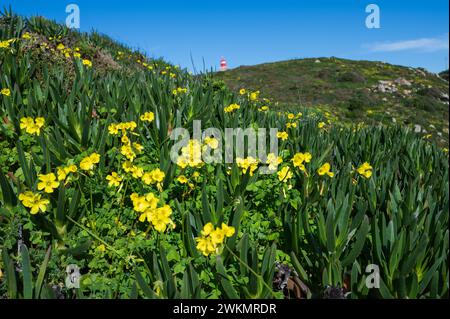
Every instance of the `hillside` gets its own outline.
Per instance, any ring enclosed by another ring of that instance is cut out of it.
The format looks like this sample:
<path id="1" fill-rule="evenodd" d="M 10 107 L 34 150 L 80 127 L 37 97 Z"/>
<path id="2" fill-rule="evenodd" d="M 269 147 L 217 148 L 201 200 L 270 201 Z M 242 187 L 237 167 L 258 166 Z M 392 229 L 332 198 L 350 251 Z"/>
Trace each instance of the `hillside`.
<path id="1" fill-rule="evenodd" d="M 192 75 L 186 70 L 130 49 L 99 33 L 79 33 L 44 18 L 23 18 L 7 10 L 0 18 L 0 299 L 92 299 L 96 298 L 135 299 L 301 299 L 320 298 L 357 299 L 380 298 L 449 298 L 448 275 L 449 175 L 448 150 L 400 126 L 345 125 L 326 114 L 302 107 L 295 113 L 277 111 L 256 93 L 236 94 L 211 74 Z M 379 289 L 368 288 L 366 267 L 371 264 L 379 265 Z M 246 139 L 227 135 L 229 128 L 246 134 Z M 204 135 L 195 134 L 194 121 L 200 121 Z"/>
<path id="2" fill-rule="evenodd" d="M 444 72 L 442 78 L 423 69 L 417 69 L 378 62 L 345 60 L 347 59 L 327 58 L 293 60 L 250 66 L 244 66 L 214 74 L 218 80 L 222 80 L 236 92 L 241 88 L 260 91 L 262 96 L 279 103 L 279 109 L 294 109 L 300 107 L 313 107 L 332 114 L 340 121 L 351 123 L 362 121 L 370 124 L 383 123 L 403 123 L 425 135 L 431 134 L 434 139 L 443 144 L 448 143 L 449 131 L 448 117 L 449 113 L 449 89 Z"/>

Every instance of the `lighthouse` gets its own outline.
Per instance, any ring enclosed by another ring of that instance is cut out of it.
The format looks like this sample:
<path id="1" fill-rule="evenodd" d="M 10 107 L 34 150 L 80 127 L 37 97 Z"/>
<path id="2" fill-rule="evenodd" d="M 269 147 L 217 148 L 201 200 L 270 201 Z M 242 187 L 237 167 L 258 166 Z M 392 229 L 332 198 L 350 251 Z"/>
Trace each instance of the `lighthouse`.
<path id="1" fill-rule="evenodd" d="M 227 63 L 224 57 L 221 57 L 220 64 L 220 70 L 222 71 L 226 71 L 227 69 Z"/>

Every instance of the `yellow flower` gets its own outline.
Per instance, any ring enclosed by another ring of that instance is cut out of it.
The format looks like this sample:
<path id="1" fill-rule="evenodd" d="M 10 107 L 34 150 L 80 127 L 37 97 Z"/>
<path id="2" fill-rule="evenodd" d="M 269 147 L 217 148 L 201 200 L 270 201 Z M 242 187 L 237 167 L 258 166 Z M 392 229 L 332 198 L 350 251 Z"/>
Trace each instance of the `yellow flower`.
<path id="1" fill-rule="evenodd" d="M 288 128 L 296 128 L 297 127 L 297 123 L 293 122 L 291 123 L 287 123 L 286 126 Z"/>
<path id="2" fill-rule="evenodd" d="M 1 89 L 0 93 L 5 96 L 9 96 L 8 97 L 12 94 L 11 93 L 10 89 L 6 88 L 2 88 L 4 89 Z"/>
<path id="3" fill-rule="evenodd" d="M 66 49 L 65 48 L 65 46 L 61 43 L 59 44 L 58 45 L 56 48 L 61 51 L 62 50 Z"/>
<path id="4" fill-rule="evenodd" d="M 141 151 L 145 148 L 140 144 L 135 142 L 132 144 L 134 148 L 138 153 L 143 152 Z"/>
<path id="5" fill-rule="evenodd" d="M 273 153 L 269 153 L 267 157 L 266 164 L 270 165 L 268 167 L 268 169 L 273 171 L 277 170 L 278 165 L 282 163 L 283 161 L 281 157 L 279 155 L 278 157 Z"/>
<path id="6" fill-rule="evenodd" d="M 188 183 L 188 178 L 187 180 L 186 176 L 182 175 L 180 175 L 177 179 L 178 182 L 182 184 L 184 184 Z"/>
<path id="7" fill-rule="evenodd" d="M 79 165 L 82 170 L 88 171 L 93 169 L 95 165 L 95 164 L 99 163 L 100 159 L 100 155 L 96 153 L 92 153 L 91 155 L 86 157 L 81 160 L 80 165 Z"/>
<path id="8" fill-rule="evenodd" d="M 361 166 L 358 167 L 357 171 L 358 173 L 366 178 L 370 178 L 372 175 L 372 167 L 368 162 L 364 162 Z"/>
<path id="9" fill-rule="evenodd" d="M 278 132 L 277 134 L 277 138 L 278 138 L 284 141 L 288 139 L 288 135 L 289 136 L 287 132 L 281 131 L 283 132 Z"/>
<path id="10" fill-rule="evenodd" d="M 263 106 L 258 109 L 260 112 L 264 112 L 269 110 L 269 107 L 267 106 Z"/>
<path id="11" fill-rule="evenodd" d="M 325 122 L 321 122 L 319 123 L 318 124 L 318 128 L 321 129 L 325 127 L 326 123 Z"/>
<path id="12" fill-rule="evenodd" d="M 136 155 L 133 150 L 131 146 L 129 145 L 122 145 L 121 150 L 121 154 L 125 156 L 128 160 L 133 161 L 135 159 Z"/>
<path id="13" fill-rule="evenodd" d="M 132 175 L 132 177 L 137 179 L 142 177 L 144 173 L 144 170 L 141 168 L 137 166 L 132 166 L 131 171 L 130 171 Z"/>
<path id="14" fill-rule="evenodd" d="M 29 117 L 24 117 L 26 118 L 21 118 L 20 123 L 20 128 L 25 130 L 28 134 L 36 135 L 40 135 L 40 129 L 44 126 L 45 120 L 44 118 L 40 117 L 39 117 L 34 120 L 33 118 Z"/>
<path id="15" fill-rule="evenodd" d="M 74 165 L 68 165 L 70 166 L 62 167 L 58 167 L 57 170 L 57 175 L 58 181 L 62 181 L 66 179 L 67 175 L 70 173 L 74 173 L 77 171 L 77 167 Z"/>
<path id="16" fill-rule="evenodd" d="M 151 170 L 152 178 L 155 182 L 161 182 L 163 181 L 165 177 L 165 173 L 158 168 L 152 171 Z"/>
<path id="17" fill-rule="evenodd" d="M 144 114 L 140 116 L 141 121 L 153 122 L 151 121 L 153 121 L 155 117 L 153 112 L 148 112 L 144 113 Z"/>
<path id="18" fill-rule="evenodd" d="M 204 143 L 210 147 L 212 149 L 217 149 L 219 145 L 219 143 L 217 139 L 213 137 L 207 137 L 204 139 Z"/>
<path id="19" fill-rule="evenodd" d="M 123 167 L 124 171 L 128 173 L 131 172 L 134 166 L 133 165 L 130 161 L 126 161 L 122 164 L 122 169 Z"/>
<path id="20" fill-rule="evenodd" d="M 187 167 L 187 166 L 195 168 L 203 165 L 203 162 L 201 158 L 202 152 L 202 148 L 201 143 L 197 140 L 190 140 L 186 146 L 181 149 L 181 156 L 178 157 L 177 161 L 177 165 L 183 169 Z"/>
<path id="21" fill-rule="evenodd" d="M 252 176 L 253 176 L 254 171 L 256 171 L 258 167 L 258 160 L 250 156 L 244 159 L 240 158 L 236 158 L 236 162 L 238 167 L 242 169 L 242 173 L 245 174 L 249 171 L 249 175 Z"/>
<path id="22" fill-rule="evenodd" d="M 82 64 L 88 67 L 92 67 L 92 63 L 91 61 L 87 59 L 83 59 L 82 62 Z"/>
<path id="23" fill-rule="evenodd" d="M 138 196 L 138 194 L 134 193 L 130 195 L 130 199 L 132 200 L 133 205 L 133 209 L 138 212 L 144 212 L 149 208 L 151 207 L 151 203 L 150 202 L 146 200 L 146 196 Z M 142 221 L 144 220 L 139 219 Z M 157 206 L 153 207 L 156 208 L 156 207 Z"/>
<path id="24" fill-rule="evenodd" d="M 308 163 L 311 161 L 312 157 L 313 156 L 309 153 L 296 153 L 292 159 L 292 160 L 294 167 L 297 167 L 301 169 L 299 170 L 306 171 L 306 169 L 304 165 L 304 163 Z"/>
<path id="25" fill-rule="evenodd" d="M 121 139 L 121 142 L 124 144 L 128 144 L 126 145 L 130 144 L 130 141 L 127 135 L 125 134 L 124 134 Z"/>
<path id="26" fill-rule="evenodd" d="M 202 235 L 205 236 L 209 235 L 213 232 L 214 228 L 213 224 L 209 222 L 210 223 L 205 224 L 202 231 L 201 232 Z"/>
<path id="27" fill-rule="evenodd" d="M 210 236 L 212 241 L 214 245 L 221 244 L 224 240 L 224 234 L 221 229 L 217 229 L 212 232 L 211 232 Z"/>
<path id="28" fill-rule="evenodd" d="M 41 194 L 33 194 L 32 192 L 28 191 L 19 195 L 19 200 L 21 200 L 23 205 L 28 208 L 30 208 L 30 212 L 32 215 L 36 214 L 40 211 L 45 212 L 49 203 L 49 199 L 43 199 L 41 198 Z"/>
<path id="29" fill-rule="evenodd" d="M 187 88 L 183 88 L 179 87 L 176 90 L 175 88 L 172 92 L 174 96 L 175 95 L 183 93 L 187 93 Z"/>
<path id="30" fill-rule="evenodd" d="M 295 115 L 293 113 L 289 113 L 287 117 L 288 117 L 289 120 L 291 120 L 295 118 Z"/>
<path id="31" fill-rule="evenodd" d="M 192 174 L 192 176 L 195 180 L 196 179 L 200 176 L 200 173 L 196 171 Z"/>
<path id="32" fill-rule="evenodd" d="M 293 177 L 293 174 L 288 166 L 285 166 L 277 173 L 279 181 L 286 183 L 287 181 Z"/>
<path id="33" fill-rule="evenodd" d="M 233 236 L 235 232 L 235 228 L 233 226 L 229 226 L 224 223 L 222 223 L 222 232 L 225 234 L 223 235 L 227 237 L 231 237 Z"/>
<path id="34" fill-rule="evenodd" d="M 81 58 L 81 54 L 78 52 L 77 52 L 73 54 L 73 57 L 78 59 Z"/>
<path id="35" fill-rule="evenodd" d="M 118 187 L 120 184 L 122 180 L 122 178 L 116 173 L 118 172 L 113 172 L 105 178 L 109 181 L 108 186 L 111 187 L 113 186 Z"/>
<path id="36" fill-rule="evenodd" d="M 240 96 L 241 95 L 245 95 L 246 94 L 246 90 L 243 88 L 242 87 L 239 91 Z"/>
<path id="37" fill-rule="evenodd" d="M 258 91 L 254 92 L 252 92 L 249 97 L 251 101 L 253 101 L 257 100 L 260 92 Z"/>
<path id="38" fill-rule="evenodd" d="M 156 231 L 163 232 L 164 232 L 169 224 L 172 224 L 173 229 L 174 227 L 173 221 L 169 218 L 172 213 L 172 209 L 168 205 L 164 205 L 164 206 L 155 210 L 151 217 L 151 222 Z"/>
<path id="39" fill-rule="evenodd" d="M 0 47 L 1 49 L 5 49 L 9 48 L 11 43 L 14 42 L 14 39 L 10 39 L 8 40 L 0 41 Z"/>
<path id="40" fill-rule="evenodd" d="M 119 133 L 119 129 L 118 125 L 114 124 L 110 124 L 108 127 L 109 134 L 112 135 L 117 135 Z"/>
<path id="41" fill-rule="evenodd" d="M 318 174 L 322 176 L 326 174 L 327 175 L 332 178 L 334 175 L 334 173 L 330 171 L 331 167 L 332 166 L 328 163 L 325 163 L 317 170 Z"/>
<path id="42" fill-rule="evenodd" d="M 203 228 L 201 232 L 201 237 L 196 238 L 197 244 L 196 248 L 203 253 L 203 255 L 207 256 L 214 253 L 218 252 L 220 248 L 226 237 L 230 237 L 234 235 L 235 231 L 235 228 L 231 226 L 227 226 L 224 222 L 221 227 L 214 228 L 213 223 L 207 223 Z"/>
<path id="43" fill-rule="evenodd" d="M 35 122 L 35 124 L 39 129 L 43 127 L 45 123 L 45 119 L 42 117 L 38 117 L 34 120 Z"/>
<path id="44" fill-rule="evenodd" d="M 227 107 L 224 108 L 225 113 L 230 113 L 236 110 L 240 109 L 240 105 L 235 103 L 231 104 Z"/>
<path id="45" fill-rule="evenodd" d="M 203 253 L 203 255 L 207 256 L 215 252 L 215 248 L 210 237 L 199 237 L 201 238 L 197 238 L 197 243 L 198 241 L 196 248 Z"/>
<path id="46" fill-rule="evenodd" d="M 50 173 L 45 175 L 43 174 L 39 174 L 38 177 L 41 182 L 37 185 L 38 190 L 44 190 L 44 192 L 49 193 L 53 193 L 54 189 L 58 187 L 59 183 L 57 182 L 56 177 L 54 173 Z"/>

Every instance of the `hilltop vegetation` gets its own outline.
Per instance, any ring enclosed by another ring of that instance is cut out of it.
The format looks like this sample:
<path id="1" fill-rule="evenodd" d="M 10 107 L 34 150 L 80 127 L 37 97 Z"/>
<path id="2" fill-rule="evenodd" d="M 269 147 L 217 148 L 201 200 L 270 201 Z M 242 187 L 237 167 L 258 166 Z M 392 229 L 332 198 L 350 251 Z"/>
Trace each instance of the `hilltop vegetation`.
<path id="1" fill-rule="evenodd" d="M 448 152 L 399 125 L 380 127 L 359 124 L 344 126 L 329 115 L 307 108 L 294 112 L 283 112 L 253 91 L 234 93 L 210 74 L 191 76 L 187 71 L 159 60 L 153 60 L 98 33 L 81 34 L 43 18 L 24 19 L 7 10 L 0 19 L 0 251 L 0 298 L 363 298 L 448 298 L 448 211 L 449 207 Z M 259 160 L 247 154 L 231 163 L 208 163 L 200 157 L 202 150 L 219 150 L 222 141 L 210 136 L 190 140 L 174 162 L 169 153 L 175 142 L 169 137 L 175 128 L 187 128 L 192 135 L 193 120 L 201 120 L 203 128 L 213 127 L 224 133 L 225 128 L 278 128 L 279 155 L 269 154 L 266 159 Z M 378 265 L 380 272 L 380 287 L 376 290 L 366 286 L 368 264 Z M 72 287 L 66 273 L 68 265 L 76 266 L 80 274 L 79 286 Z M 273 174 L 260 174 L 259 167 L 268 166 Z"/>
<path id="2" fill-rule="evenodd" d="M 449 127 L 448 123 L 449 109 L 448 71 L 446 81 L 444 72 L 439 76 L 420 68 L 416 69 L 379 62 L 345 60 L 347 59 L 331 58 L 305 59 L 262 64 L 253 66 L 243 66 L 224 72 L 219 72 L 214 75 L 218 80 L 222 80 L 237 93 L 241 87 L 260 91 L 262 96 L 279 102 L 278 109 L 309 107 L 331 113 L 334 118 L 345 123 L 363 122 L 371 124 L 388 124 L 397 123 L 405 125 L 427 137 L 431 137 L 443 145 L 448 145 Z"/>

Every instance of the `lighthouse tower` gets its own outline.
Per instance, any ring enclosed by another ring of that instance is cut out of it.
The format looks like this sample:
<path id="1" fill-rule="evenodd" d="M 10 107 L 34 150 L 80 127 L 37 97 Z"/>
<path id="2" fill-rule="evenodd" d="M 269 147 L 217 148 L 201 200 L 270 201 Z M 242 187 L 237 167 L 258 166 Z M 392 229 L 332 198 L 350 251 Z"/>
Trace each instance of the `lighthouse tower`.
<path id="1" fill-rule="evenodd" d="M 226 71 L 227 69 L 227 63 L 224 57 L 221 57 L 220 64 L 220 71 Z"/>

